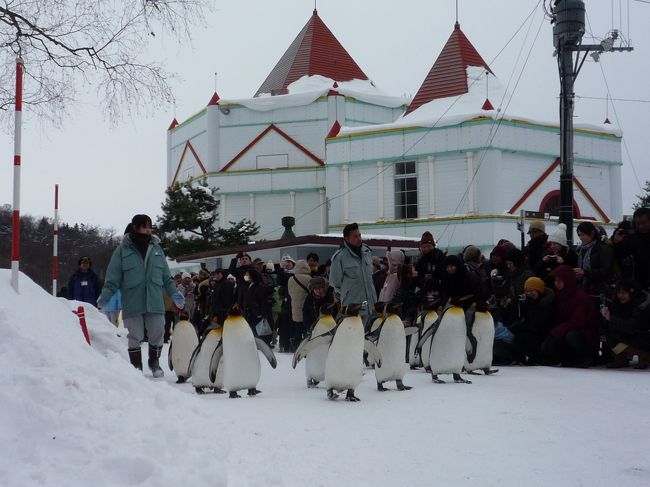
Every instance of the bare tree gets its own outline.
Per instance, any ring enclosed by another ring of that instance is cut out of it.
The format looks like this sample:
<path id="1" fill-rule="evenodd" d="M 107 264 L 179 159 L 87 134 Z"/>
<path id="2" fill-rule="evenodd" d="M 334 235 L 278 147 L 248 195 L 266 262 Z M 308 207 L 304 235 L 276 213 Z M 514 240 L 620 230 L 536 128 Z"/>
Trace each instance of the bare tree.
<path id="1" fill-rule="evenodd" d="M 150 110 L 174 100 L 169 83 L 173 76 L 157 62 L 147 59 L 147 50 L 151 40 L 158 34 L 169 33 L 179 42 L 189 41 L 192 27 L 203 22 L 208 0 L 0 0 L 0 122 L 7 126 L 12 116 L 16 57 L 22 57 L 25 66 L 24 103 L 29 111 L 56 123 L 76 98 L 79 91 L 87 92 L 90 86 L 96 89 L 100 103 L 110 121 L 114 122 L 124 115 Z"/>

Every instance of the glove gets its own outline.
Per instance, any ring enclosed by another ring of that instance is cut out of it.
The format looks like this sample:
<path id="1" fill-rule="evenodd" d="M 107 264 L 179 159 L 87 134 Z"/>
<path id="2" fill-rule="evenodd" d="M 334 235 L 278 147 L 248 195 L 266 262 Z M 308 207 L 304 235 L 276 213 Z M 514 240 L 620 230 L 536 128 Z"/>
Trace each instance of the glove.
<path id="1" fill-rule="evenodd" d="M 175 292 L 171 297 L 172 300 L 176 308 L 183 309 L 185 305 L 185 299 L 181 293 L 179 292 Z"/>
<path id="2" fill-rule="evenodd" d="M 96 304 L 96 306 L 98 310 L 103 308 L 107 305 L 107 301 L 105 300 L 100 296 L 97 301 Z"/>

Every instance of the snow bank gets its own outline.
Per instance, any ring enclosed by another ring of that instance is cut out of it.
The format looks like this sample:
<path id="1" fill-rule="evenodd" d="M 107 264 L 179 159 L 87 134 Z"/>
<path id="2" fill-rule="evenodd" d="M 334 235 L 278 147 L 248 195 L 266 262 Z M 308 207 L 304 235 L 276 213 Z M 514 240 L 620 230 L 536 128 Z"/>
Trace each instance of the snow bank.
<path id="1" fill-rule="evenodd" d="M 206 462 L 206 451 L 227 451 L 222 440 L 211 435 L 203 427 L 205 413 L 197 402 L 164 383 L 155 383 L 133 368 L 126 358 L 124 338 L 117 337 L 115 328 L 92 306 L 86 306 L 92 347 L 86 344 L 76 316 L 69 310 L 77 305 L 52 297 L 25 275 L 20 276 L 20 294 L 16 295 L 10 285 L 10 270 L 0 269 L 0 368 L 0 486 L 109 486 L 226 485 L 226 477 L 222 461 L 218 455 Z"/>
<path id="2" fill-rule="evenodd" d="M 288 94 L 272 96 L 268 94 L 262 94 L 257 97 L 248 99 L 221 99 L 219 105 L 234 104 L 243 105 L 251 110 L 264 112 L 276 109 L 287 108 L 306 105 L 312 103 L 319 98 L 328 94 L 331 89 L 335 89 L 341 94 L 362 101 L 376 105 L 395 108 L 405 105 L 411 102 L 409 98 L 390 96 L 385 94 L 380 90 L 369 80 L 354 80 L 338 82 L 338 88 L 333 87 L 335 80 L 318 75 L 308 76 L 306 75 L 287 86 Z"/>
<path id="3" fill-rule="evenodd" d="M 536 118 L 530 113 L 530 109 L 514 97 L 511 98 L 512 93 L 505 90 L 498 78 L 486 72 L 485 68 L 470 66 L 467 69 L 469 92 L 462 95 L 433 100 L 421 106 L 412 112 L 399 118 L 394 123 L 368 126 L 342 127 L 338 137 L 364 132 L 401 128 L 430 127 L 438 127 L 454 125 L 481 117 L 497 120 L 501 119 L 506 120 L 524 122 L 539 125 L 559 126 L 559 121 L 548 121 Z M 618 128 L 607 124 L 575 124 L 575 129 L 580 129 L 615 135 L 621 137 L 622 133 Z M 482 107 L 487 97 L 496 109 L 483 111 Z M 489 79 L 486 87 L 486 75 Z"/>

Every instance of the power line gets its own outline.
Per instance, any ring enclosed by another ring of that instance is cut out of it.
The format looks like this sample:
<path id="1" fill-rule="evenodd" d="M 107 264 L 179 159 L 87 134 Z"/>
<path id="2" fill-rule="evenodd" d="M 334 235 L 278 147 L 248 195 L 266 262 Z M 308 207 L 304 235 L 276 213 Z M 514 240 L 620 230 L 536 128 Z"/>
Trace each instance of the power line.
<path id="1" fill-rule="evenodd" d="M 600 100 L 610 100 L 626 102 L 643 103 L 650 103 L 650 99 L 635 99 L 619 98 L 603 97 L 585 96 L 577 95 L 574 97 L 579 99 Z"/>

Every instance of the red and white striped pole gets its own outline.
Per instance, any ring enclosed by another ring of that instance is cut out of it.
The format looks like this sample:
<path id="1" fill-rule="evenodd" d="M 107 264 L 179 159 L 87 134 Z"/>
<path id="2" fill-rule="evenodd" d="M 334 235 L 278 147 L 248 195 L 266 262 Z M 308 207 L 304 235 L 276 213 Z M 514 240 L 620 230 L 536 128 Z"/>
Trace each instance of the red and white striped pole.
<path id="1" fill-rule="evenodd" d="M 59 185 L 55 183 L 54 217 L 53 230 L 53 251 L 52 274 L 53 283 L 52 286 L 52 295 L 57 296 L 58 265 L 58 236 L 59 232 L 58 227 L 58 207 Z"/>
<path id="2" fill-rule="evenodd" d="M 21 141 L 22 119 L 23 66 L 23 61 L 19 56 L 16 61 L 16 87 L 15 110 L 14 141 L 14 184 L 13 203 L 12 226 L 11 276 L 11 285 L 18 294 L 19 290 L 19 282 L 20 240 L 20 186 L 21 164 Z"/>

